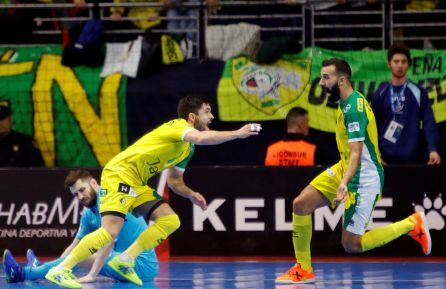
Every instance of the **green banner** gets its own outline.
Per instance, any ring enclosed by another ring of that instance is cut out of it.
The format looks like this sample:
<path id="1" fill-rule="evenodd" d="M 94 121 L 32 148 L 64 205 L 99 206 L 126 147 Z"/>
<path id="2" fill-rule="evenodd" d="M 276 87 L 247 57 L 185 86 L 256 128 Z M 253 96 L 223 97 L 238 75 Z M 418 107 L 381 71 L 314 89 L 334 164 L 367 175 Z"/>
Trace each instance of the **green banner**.
<path id="1" fill-rule="evenodd" d="M 337 104 L 328 102 L 319 85 L 321 65 L 323 60 L 335 57 L 344 59 L 351 65 L 353 73 L 352 82 L 354 88 L 370 98 L 381 82 L 390 80 L 390 71 L 387 65 L 387 51 L 361 51 L 341 52 L 315 48 L 307 48 L 297 55 L 287 55 L 272 65 L 259 65 L 251 61 L 246 57 L 239 57 L 228 60 L 218 87 L 218 103 L 220 119 L 224 121 L 259 121 L 284 119 L 289 109 L 295 106 L 303 107 L 309 111 L 310 127 L 324 131 L 334 132 Z M 442 69 L 446 58 L 446 51 L 411 50 L 412 58 L 412 65 L 408 74 L 408 78 L 426 88 L 433 107 L 435 117 L 437 122 L 446 121 L 446 69 Z"/>
<path id="2" fill-rule="evenodd" d="M 85 67 L 72 68 L 61 65 L 61 45 L 41 46 L 12 48 L 0 48 L 0 98 L 4 98 L 10 101 L 13 113 L 13 129 L 32 136 L 44 159 L 46 166 L 63 166 L 63 167 L 104 165 L 127 145 L 125 99 L 126 79 L 120 74 L 114 74 L 104 78 L 99 77 L 101 68 L 94 69 Z"/>

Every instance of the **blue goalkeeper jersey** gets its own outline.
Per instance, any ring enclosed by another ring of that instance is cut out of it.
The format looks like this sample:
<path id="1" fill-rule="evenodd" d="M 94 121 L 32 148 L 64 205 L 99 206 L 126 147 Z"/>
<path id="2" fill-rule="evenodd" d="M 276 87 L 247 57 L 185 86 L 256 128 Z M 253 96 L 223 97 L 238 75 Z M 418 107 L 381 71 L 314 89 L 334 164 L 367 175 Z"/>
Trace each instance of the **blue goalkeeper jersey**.
<path id="1" fill-rule="evenodd" d="M 141 217 L 136 217 L 130 213 L 125 216 L 125 221 L 121 230 L 115 242 L 113 250 L 116 252 L 122 252 L 126 250 L 139 236 L 147 227 L 145 220 Z M 103 190 L 99 188 L 96 205 L 91 208 L 86 208 L 83 213 L 81 219 L 80 226 L 75 238 L 80 240 L 86 235 L 96 230 L 101 227 L 101 216 L 99 212 L 99 203 L 100 195 Z M 145 258 L 149 258 L 151 262 L 157 262 L 157 258 L 154 250 L 152 249 L 143 252 Z"/>

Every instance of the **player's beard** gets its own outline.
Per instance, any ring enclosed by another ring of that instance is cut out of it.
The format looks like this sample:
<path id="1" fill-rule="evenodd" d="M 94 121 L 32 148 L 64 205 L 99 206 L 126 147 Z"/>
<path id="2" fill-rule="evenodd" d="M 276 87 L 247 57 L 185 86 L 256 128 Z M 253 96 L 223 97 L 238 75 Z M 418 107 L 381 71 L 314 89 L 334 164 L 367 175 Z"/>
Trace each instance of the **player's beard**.
<path id="1" fill-rule="evenodd" d="M 194 128 L 200 131 L 204 131 L 209 130 L 209 127 L 202 121 L 197 117 L 194 122 Z"/>
<path id="2" fill-rule="evenodd" d="M 340 91 L 337 81 L 332 87 L 331 89 L 326 88 L 326 92 L 327 90 L 330 94 L 329 98 L 328 96 L 328 101 L 332 102 L 336 102 L 340 100 Z"/>
<path id="3" fill-rule="evenodd" d="M 84 205 L 88 208 L 91 208 L 95 206 L 97 201 L 97 195 L 94 190 L 91 186 L 90 184 L 90 202 L 87 204 Z"/>

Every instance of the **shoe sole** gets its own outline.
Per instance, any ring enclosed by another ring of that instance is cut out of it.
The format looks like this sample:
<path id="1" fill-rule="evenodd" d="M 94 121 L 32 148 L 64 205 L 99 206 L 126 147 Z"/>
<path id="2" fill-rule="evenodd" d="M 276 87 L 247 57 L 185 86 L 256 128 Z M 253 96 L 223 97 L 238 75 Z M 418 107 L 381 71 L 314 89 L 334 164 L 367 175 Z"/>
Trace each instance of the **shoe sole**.
<path id="1" fill-rule="evenodd" d="M 419 212 L 421 216 L 422 220 L 422 226 L 424 227 L 428 243 L 428 245 L 427 252 L 424 254 L 429 255 L 431 253 L 432 243 L 430 234 L 429 229 L 428 223 L 425 214 L 423 212 Z"/>

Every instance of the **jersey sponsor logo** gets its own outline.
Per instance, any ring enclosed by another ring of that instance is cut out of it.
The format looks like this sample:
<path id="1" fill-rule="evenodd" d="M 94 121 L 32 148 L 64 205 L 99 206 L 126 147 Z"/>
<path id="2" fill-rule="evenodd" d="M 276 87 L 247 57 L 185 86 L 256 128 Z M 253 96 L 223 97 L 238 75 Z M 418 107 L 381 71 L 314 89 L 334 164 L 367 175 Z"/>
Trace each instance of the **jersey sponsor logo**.
<path id="1" fill-rule="evenodd" d="M 119 183 L 118 190 L 118 192 L 125 193 L 125 194 L 129 194 L 130 192 L 131 187 L 129 185 L 121 183 Z"/>
<path id="2" fill-rule="evenodd" d="M 358 112 L 363 112 L 364 107 L 364 103 L 362 98 L 358 98 L 357 101 L 357 106 Z"/>
<path id="3" fill-rule="evenodd" d="M 129 195 L 131 197 L 136 197 L 137 193 L 136 193 L 135 189 L 134 189 L 130 186 L 126 184 L 120 183 L 119 184 L 118 189 L 118 193 L 123 193 Z"/>
<path id="4" fill-rule="evenodd" d="M 100 194 L 100 197 L 105 197 L 107 194 L 107 190 L 102 188 L 100 190 L 99 196 Z"/>
<path id="5" fill-rule="evenodd" d="M 336 174 L 335 173 L 333 169 L 331 168 L 329 168 L 326 170 L 327 174 L 328 174 L 333 177 L 335 177 Z"/>
<path id="6" fill-rule="evenodd" d="M 349 123 L 348 126 L 348 132 L 353 132 L 360 131 L 360 127 L 359 122 L 351 122 L 353 123 Z"/>
<path id="7" fill-rule="evenodd" d="M 133 188 L 126 184 L 120 183 L 119 182 L 118 192 L 124 193 L 127 194 L 132 197 L 136 197 L 137 195 L 137 193 Z"/>

